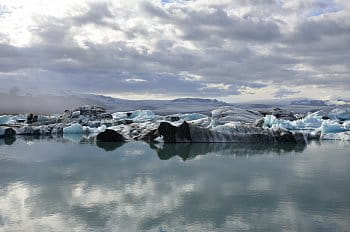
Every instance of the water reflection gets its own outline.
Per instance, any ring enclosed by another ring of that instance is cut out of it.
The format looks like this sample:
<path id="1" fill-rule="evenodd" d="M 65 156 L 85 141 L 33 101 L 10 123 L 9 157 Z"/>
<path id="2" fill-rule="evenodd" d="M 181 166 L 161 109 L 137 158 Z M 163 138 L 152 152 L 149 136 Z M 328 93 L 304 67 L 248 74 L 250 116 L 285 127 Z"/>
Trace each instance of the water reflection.
<path id="1" fill-rule="evenodd" d="M 0 146 L 0 230 L 7 231 L 233 231 L 238 230 L 261 231 L 346 231 L 350 226 L 350 192 L 349 145 L 332 143 L 318 145 L 312 144 L 307 148 L 292 147 L 250 146 L 234 144 L 176 144 L 150 149 L 148 144 L 136 142 L 126 143 L 116 148 L 97 147 L 88 138 L 75 144 L 63 138 L 28 140 L 19 138 L 10 146 Z M 190 159 L 199 155 L 201 157 L 190 162 L 178 162 L 179 159 L 169 159 L 177 154 L 183 159 Z M 238 157 L 256 154 L 265 154 L 246 159 Z M 165 163 L 155 155 L 155 150 L 160 158 L 168 159 Z M 239 158 L 232 160 L 232 154 Z M 288 155 L 296 152 L 301 155 Z"/>
<path id="2" fill-rule="evenodd" d="M 96 145 L 100 148 L 101 148 L 108 152 L 109 151 L 113 151 L 120 147 L 124 144 L 126 143 L 122 142 L 106 142 L 96 141 Z"/>
<path id="3" fill-rule="evenodd" d="M 3 145 L 12 145 L 16 140 L 16 138 L 14 137 L 7 137 L 3 138 L 0 138 L 0 146 Z"/>
<path id="4" fill-rule="evenodd" d="M 225 143 L 179 143 L 177 144 L 150 144 L 151 149 L 155 150 L 161 160 L 167 160 L 175 156 L 179 156 L 185 161 L 194 158 L 199 155 L 205 155 L 211 153 L 218 153 L 222 155 L 243 156 L 249 156 L 261 154 L 277 154 L 279 155 L 294 152 L 300 153 L 304 151 L 307 145 L 301 144 L 253 144 Z"/>

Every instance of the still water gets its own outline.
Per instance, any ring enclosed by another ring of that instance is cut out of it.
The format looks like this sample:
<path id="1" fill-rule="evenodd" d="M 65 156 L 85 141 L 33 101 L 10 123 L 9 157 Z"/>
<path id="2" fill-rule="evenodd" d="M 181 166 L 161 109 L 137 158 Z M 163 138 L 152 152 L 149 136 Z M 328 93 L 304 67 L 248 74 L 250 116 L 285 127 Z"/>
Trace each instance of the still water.
<path id="1" fill-rule="evenodd" d="M 307 147 L 224 144 L 185 144 L 153 146 L 140 142 L 133 142 L 122 144 L 97 144 L 64 138 L 45 139 L 19 138 L 15 141 L 0 140 L 0 231 L 350 231 L 350 144 L 337 142 L 310 143 Z"/>

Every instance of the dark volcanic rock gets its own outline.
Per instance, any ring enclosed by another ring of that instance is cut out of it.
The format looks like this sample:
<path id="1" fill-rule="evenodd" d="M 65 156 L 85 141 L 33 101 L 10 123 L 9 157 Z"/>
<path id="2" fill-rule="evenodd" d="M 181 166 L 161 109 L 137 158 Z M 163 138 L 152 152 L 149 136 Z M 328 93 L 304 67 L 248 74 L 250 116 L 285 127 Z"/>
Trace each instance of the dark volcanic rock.
<path id="1" fill-rule="evenodd" d="M 121 142 L 125 141 L 125 138 L 120 134 L 113 130 L 107 129 L 105 131 L 98 134 L 96 138 L 97 141 L 104 142 Z"/>

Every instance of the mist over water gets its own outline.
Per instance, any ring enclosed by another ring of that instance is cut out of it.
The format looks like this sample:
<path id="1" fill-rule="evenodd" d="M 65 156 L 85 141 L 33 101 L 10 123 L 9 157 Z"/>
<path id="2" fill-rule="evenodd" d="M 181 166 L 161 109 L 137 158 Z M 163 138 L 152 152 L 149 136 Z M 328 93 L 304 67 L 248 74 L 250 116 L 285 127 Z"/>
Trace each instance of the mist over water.
<path id="1" fill-rule="evenodd" d="M 270 146 L 259 144 L 250 146 L 237 144 L 177 144 L 157 146 L 139 142 L 96 145 L 87 141 L 81 142 L 67 138 L 54 138 L 34 139 L 30 137 L 19 137 L 13 141 L 0 141 L 0 230 L 33 231 L 88 231 L 231 231 L 235 230 L 264 231 L 346 231 L 350 225 L 350 194 L 349 143 L 330 142 L 314 143 L 304 146 Z"/>

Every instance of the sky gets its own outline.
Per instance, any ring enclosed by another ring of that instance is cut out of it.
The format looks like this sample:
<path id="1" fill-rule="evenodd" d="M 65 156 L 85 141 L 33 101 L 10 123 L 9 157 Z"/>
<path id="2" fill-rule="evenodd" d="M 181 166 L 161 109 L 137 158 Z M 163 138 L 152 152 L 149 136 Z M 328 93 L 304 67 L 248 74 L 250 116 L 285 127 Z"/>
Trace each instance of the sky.
<path id="1" fill-rule="evenodd" d="M 231 102 L 302 97 L 320 99 L 350 98 L 350 1 L 346 0 L 149 0 L 73 0 L 0 0 L 0 92 L 6 92 L 15 86 L 19 88 L 21 93 L 92 93 L 132 99 L 167 99 L 179 97 L 196 97 L 215 98 Z"/>

